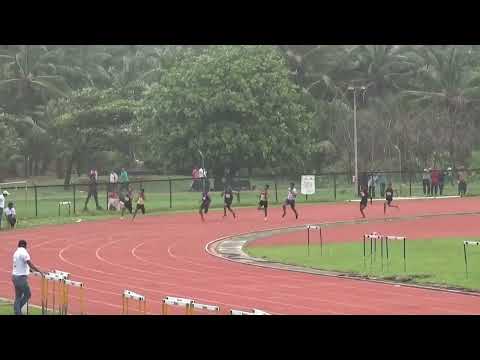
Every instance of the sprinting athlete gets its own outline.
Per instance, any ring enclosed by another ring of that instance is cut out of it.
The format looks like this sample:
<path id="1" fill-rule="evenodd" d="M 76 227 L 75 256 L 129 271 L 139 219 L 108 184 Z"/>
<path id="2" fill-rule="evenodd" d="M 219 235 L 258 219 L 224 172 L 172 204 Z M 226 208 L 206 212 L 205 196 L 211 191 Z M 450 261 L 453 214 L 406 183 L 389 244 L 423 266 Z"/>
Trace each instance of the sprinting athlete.
<path id="1" fill-rule="evenodd" d="M 268 213 L 268 194 L 269 186 L 270 185 L 266 184 L 264 190 L 260 192 L 259 200 L 260 199 L 258 206 L 258 210 L 261 210 L 262 206 L 263 208 L 265 217 L 264 218 L 265 221 L 267 221 Z"/>
<path id="2" fill-rule="evenodd" d="M 229 185 L 227 188 L 221 195 L 223 197 L 224 201 L 224 217 L 228 216 L 227 215 L 226 210 L 228 209 L 232 214 L 234 218 L 236 218 L 236 214 L 235 213 L 232 209 L 231 207 L 233 200 L 233 191 L 231 187 Z"/>
<path id="3" fill-rule="evenodd" d="M 289 187 L 287 197 L 282 207 L 283 209 L 283 213 L 282 217 L 286 217 L 286 207 L 289 205 L 294 213 L 295 213 L 296 219 L 298 219 L 298 214 L 295 207 L 295 203 L 297 194 L 297 191 L 294 186 L 294 183 L 290 183 L 290 189 Z"/>
<path id="4" fill-rule="evenodd" d="M 364 218 L 366 217 L 363 210 L 367 207 L 368 203 L 368 197 L 369 195 L 367 186 L 363 186 L 363 187 L 360 193 L 361 197 L 360 206 L 360 211 L 362 215 L 363 219 Z"/>
<path id="5" fill-rule="evenodd" d="M 137 200 L 137 203 L 135 211 L 133 215 L 132 221 L 133 221 L 137 214 L 138 210 L 141 210 L 142 214 L 145 214 L 145 200 L 146 200 L 145 196 L 145 192 L 143 188 L 142 188 L 139 193 Z"/>
<path id="6" fill-rule="evenodd" d="M 392 186 L 392 183 L 389 183 L 385 193 L 386 199 L 386 200 L 384 204 L 384 215 L 386 212 L 387 204 L 388 206 L 389 207 L 394 207 L 398 209 L 399 209 L 399 206 L 391 204 L 393 200 L 394 190 Z"/>
<path id="7" fill-rule="evenodd" d="M 203 213 L 207 214 L 208 212 L 211 201 L 210 195 L 208 194 L 208 190 L 205 190 L 202 194 L 202 200 L 201 205 L 199 211 L 202 221 L 206 221 L 204 219 Z"/>

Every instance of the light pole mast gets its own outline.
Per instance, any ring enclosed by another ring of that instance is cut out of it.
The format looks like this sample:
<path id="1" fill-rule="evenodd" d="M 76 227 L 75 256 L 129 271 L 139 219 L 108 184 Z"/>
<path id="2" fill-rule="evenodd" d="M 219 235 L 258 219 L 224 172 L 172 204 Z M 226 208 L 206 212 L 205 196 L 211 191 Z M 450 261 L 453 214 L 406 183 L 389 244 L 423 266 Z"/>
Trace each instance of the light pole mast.
<path id="1" fill-rule="evenodd" d="M 365 86 L 358 87 L 350 86 L 348 88 L 349 91 L 353 91 L 354 101 L 354 138 L 355 168 L 355 173 L 354 190 L 354 194 L 358 196 L 358 149 L 357 128 L 357 112 L 356 95 L 356 91 L 359 90 L 365 91 L 366 90 Z"/>

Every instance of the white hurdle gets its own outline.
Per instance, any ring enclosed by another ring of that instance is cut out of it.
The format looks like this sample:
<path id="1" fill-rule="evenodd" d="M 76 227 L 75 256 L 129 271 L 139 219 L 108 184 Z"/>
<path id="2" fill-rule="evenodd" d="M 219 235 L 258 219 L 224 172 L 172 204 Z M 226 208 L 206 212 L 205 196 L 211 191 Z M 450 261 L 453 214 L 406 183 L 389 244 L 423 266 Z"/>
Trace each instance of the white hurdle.
<path id="1" fill-rule="evenodd" d="M 128 304 L 130 299 L 134 301 L 137 301 L 139 305 L 139 311 L 144 313 L 142 314 L 146 314 L 146 300 L 145 296 L 136 293 L 130 290 L 124 290 L 123 294 L 122 295 L 122 314 L 127 314 L 128 316 Z M 142 303 L 143 305 L 143 310 L 142 307 Z"/>
<path id="2" fill-rule="evenodd" d="M 185 309 L 185 313 L 186 315 L 190 315 L 192 314 L 193 304 L 196 302 L 192 299 L 182 298 L 177 297 L 167 296 L 162 300 L 162 315 L 167 315 L 168 313 L 168 306 L 173 306 L 184 307 Z"/>
<path id="3" fill-rule="evenodd" d="M 319 230 L 319 237 L 320 243 L 321 255 L 323 255 L 323 241 L 322 230 L 321 226 L 317 225 L 306 225 L 307 233 L 307 253 L 309 257 L 310 250 L 309 252 L 310 240 L 310 230 Z"/>
<path id="4" fill-rule="evenodd" d="M 193 311 L 196 310 L 209 312 L 218 313 L 220 312 L 220 307 L 215 305 L 209 305 L 205 304 L 193 303 L 192 306 L 191 313 L 193 316 Z"/>
<path id="5" fill-rule="evenodd" d="M 246 311 L 238 310 L 231 309 L 233 310 L 230 310 L 230 315 L 268 315 L 272 315 L 268 313 L 261 310 L 255 309 L 254 309 L 250 312 Z"/>
<path id="6" fill-rule="evenodd" d="M 464 252 L 465 270 L 466 278 L 468 278 L 468 269 L 467 254 L 467 250 L 466 250 L 468 246 L 480 246 L 480 241 L 464 241 L 463 244 Z"/>

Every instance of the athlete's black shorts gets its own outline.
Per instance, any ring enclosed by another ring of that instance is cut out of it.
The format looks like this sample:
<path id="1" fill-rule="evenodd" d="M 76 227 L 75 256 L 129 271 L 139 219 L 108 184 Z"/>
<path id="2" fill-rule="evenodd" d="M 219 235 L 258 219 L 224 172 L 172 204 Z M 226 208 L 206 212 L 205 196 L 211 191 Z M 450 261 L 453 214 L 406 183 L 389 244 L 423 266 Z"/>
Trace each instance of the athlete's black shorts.
<path id="1" fill-rule="evenodd" d="M 367 207 L 368 201 L 368 199 L 362 199 L 360 202 L 360 206 L 364 206 Z"/>
<path id="2" fill-rule="evenodd" d="M 259 208 L 260 207 L 268 208 L 268 201 L 266 200 L 260 200 L 259 204 Z"/>
<path id="3" fill-rule="evenodd" d="M 205 215 L 207 213 L 208 213 L 210 203 L 209 201 L 205 201 L 204 203 L 203 201 L 200 207 L 200 211 L 203 210 L 204 210 Z"/>
<path id="4" fill-rule="evenodd" d="M 145 208 L 144 204 L 137 204 L 136 208 L 137 210 L 141 210 L 142 214 L 145 214 Z"/>
<path id="5" fill-rule="evenodd" d="M 295 200 L 286 199 L 285 201 L 285 205 L 288 206 L 289 204 L 292 208 L 295 207 Z"/>
<path id="6" fill-rule="evenodd" d="M 386 200 L 388 205 L 390 205 L 393 200 L 393 198 L 391 197 L 387 197 Z"/>
<path id="7" fill-rule="evenodd" d="M 232 201 L 225 201 L 224 203 L 224 207 L 226 207 L 230 209 L 232 204 Z"/>

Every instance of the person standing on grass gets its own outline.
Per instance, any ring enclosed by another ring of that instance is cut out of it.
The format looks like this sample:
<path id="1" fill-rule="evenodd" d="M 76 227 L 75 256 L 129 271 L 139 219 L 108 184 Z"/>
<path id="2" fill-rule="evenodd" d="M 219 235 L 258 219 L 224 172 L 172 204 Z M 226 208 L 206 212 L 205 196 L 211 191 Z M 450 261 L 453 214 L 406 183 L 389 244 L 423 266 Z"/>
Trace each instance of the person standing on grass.
<path id="1" fill-rule="evenodd" d="M 9 202 L 7 208 L 6 210 L 5 208 L 5 215 L 7 220 L 10 225 L 11 230 L 12 229 L 14 228 L 17 221 L 16 218 L 16 211 L 14 207 L 13 202 Z"/>
<path id="2" fill-rule="evenodd" d="M 228 209 L 232 214 L 234 218 L 236 218 L 236 214 L 235 213 L 231 208 L 231 207 L 233 200 L 233 191 L 231 187 L 229 185 L 227 188 L 221 195 L 223 197 L 224 201 L 224 217 L 228 216 L 227 215 L 226 210 Z"/>
<path id="3" fill-rule="evenodd" d="M 211 198 L 209 194 L 208 190 L 206 190 L 202 192 L 202 200 L 199 211 L 200 216 L 202 221 L 205 221 L 204 216 L 203 214 L 207 214 L 211 203 Z"/>
<path id="4" fill-rule="evenodd" d="M 5 199 L 9 194 L 9 192 L 5 190 L 0 194 L 0 231 L 1 229 L 1 223 L 3 215 L 5 204 Z"/>
<path id="5" fill-rule="evenodd" d="M 430 174 L 428 170 L 428 169 L 425 168 L 422 177 L 422 181 L 424 197 L 430 194 Z"/>
<path id="6" fill-rule="evenodd" d="M 365 186 L 361 189 L 360 196 L 361 196 L 360 205 L 360 211 L 362 215 L 363 219 L 364 218 L 366 217 L 364 211 L 368 204 L 368 199 L 369 195 L 368 192 L 368 188 L 369 187 Z"/>
<path id="7" fill-rule="evenodd" d="M 460 170 L 458 173 L 458 195 L 463 197 L 464 196 L 466 195 L 467 188 L 466 175 L 463 170 Z"/>
<path id="8" fill-rule="evenodd" d="M 439 172 L 439 193 L 441 197 L 443 194 L 444 185 L 445 179 L 445 172 L 442 168 Z"/>
<path id="9" fill-rule="evenodd" d="M 439 170 L 438 170 L 435 168 L 431 170 L 431 193 L 432 197 L 433 195 L 437 196 L 439 188 Z"/>
<path id="10" fill-rule="evenodd" d="M 109 183 L 110 187 L 109 191 L 112 192 L 117 192 L 117 186 L 119 179 L 119 178 L 115 170 L 112 170 L 110 174 Z"/>
<path id="11" fill-rule="evenodd" d="M 386 214 L 387 205 L 389 207 L 394 207 L 398 209 L 399 209 L 399 206 L 390 204 L 393 202 L 394 190 L 392 186 L 392 183 L 389 183 L 385 193 L 385 198 L 386 200 L 384 204 L 384 214 Z"/>
<path id="12" fill-rule="evenodd" d="M 258 210 L 261 210 L 262 206 L 263 208 L 265 217 L 264 218 L 265 221 L 267 221 L 268 201 L 268 195 L 269 185 L 267 184 L 264 189 L 263 192 L 262 190 L 259 197 L 260 199 L 258 206 Z"/>
<path id="13" fill-rule="evenodd" d="M 298 213 L 296 210 L 295 205 L 297 193 L 296 187 L 295 189 L 294 184 L 292 181 L 288 190 L 287 197 L 282 207 L 283 209 L 283 213 L 282 218 L 286 216 L 286 206 L 290 206 L 296 217 L 297 220 L 298 218 Z"/>
<path id="14" fill-rule="evenodd" d="M 39 273 L 43 276 L 43 274 L 31 261 L 30 255 L 27 251 L 27 242 L 24 240 L 19 240 L 18 247 L 13 256 L 13 261 L 12 280 L 15 290 L 15 300 L 13 306 L 15 315 L 22 315 L 22 308 L 29 300 L 31 296 L 31 293 L 28 282 L 28 276 L 30 272 L 30 268 Z"/>
<path id="15" fill-rule="evenodd" d="M 89 183 L 89 190 L 87 198 L 85 203 L 84 210 L 84 212 L 88 210 L 87 206 L 90 199 L 93 195 L 96 205 L 96 209 L 98 210 L 102 210 L 98 202 L 97 183 L 96 177 L 94 173 L 92 174 L 91 172 Z"/>
<path id="16" fill-rule="evenodd" d="M 385 192 L 387 180 L 385 174 L 384 175 L 383 173 L 378 176 L 378 182 L 380 186 L 380 191 L 381 197 L 383 197 L 385 196 Z"/>
<path id="17" fill-rule="evenodd" d="M 125 189 L 126 190 L 128 188 L 129 182 L 128 174 L 126 170 L 122 167 L 119 179 L 120 184 L 120 188 L 121 190 Z"/>
<path id="18" fill-rule="evenodd" d="M 142 188 L 139 193 L 137 200 L 137 203 L 135 211 L 133 215 L 132 221 L 134 220 L 139 209 L 140 210 L 144 216 L 145 212 L 145 200 L 146 200 L 145 196 L 145 192 L 143 188 Z"/>

